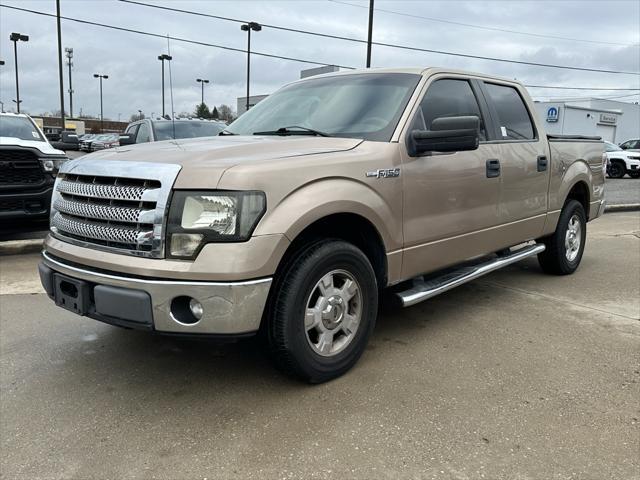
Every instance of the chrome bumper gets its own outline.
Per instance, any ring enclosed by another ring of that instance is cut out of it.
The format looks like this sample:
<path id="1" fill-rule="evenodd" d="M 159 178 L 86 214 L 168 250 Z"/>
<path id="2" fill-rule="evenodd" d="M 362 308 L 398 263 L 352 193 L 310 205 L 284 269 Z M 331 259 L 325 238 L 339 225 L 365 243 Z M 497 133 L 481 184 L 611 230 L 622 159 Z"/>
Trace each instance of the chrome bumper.
<path id="1" fill-rule="evenodd" d="M 67 264 L 42 252 L 43 265 L 52 271 L 88 283 L 92 291 L 97 286 L 120 287 L 125 294 L 127 291 L 146 292 L 151 301 L 151 323 L 148 328 L 162 333 L 185 334 L 213 334 L 228 335 L 248 333 L 258 331 L 272 280 L 269 278 L 240 282 L 169 281 L 127 277 L 115 274 L 96 272 Z M 173 299 L 183 296 L 194 298 L 203 305 L 203 317 L 195 323 L 182 323 L 175 318 L 171 310 Z M 99 305 L 92 305 L 87 316 L 112 323 L 135 327 L 135 321 L 130 318 L 119 323 L 115 317 L 112 322 L 101 310 Z M 47 286 L 43 277 L 43 285 L 51 297 L 51 283 Z"/>

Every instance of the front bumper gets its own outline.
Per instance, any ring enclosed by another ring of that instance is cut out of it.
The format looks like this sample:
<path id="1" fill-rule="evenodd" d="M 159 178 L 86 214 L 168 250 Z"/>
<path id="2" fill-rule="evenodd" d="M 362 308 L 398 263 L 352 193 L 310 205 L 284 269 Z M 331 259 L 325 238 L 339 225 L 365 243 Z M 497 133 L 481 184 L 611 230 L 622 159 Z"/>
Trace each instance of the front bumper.
<path id="1" fill-rule="evenodd" d="M 0 192 L 0 220 L 44 219 L 49 217 L 50 208 L 53 189 L 53 183 L 42 186 L 41 190 L 31 191 L 24 191 L 19 193 L 15 191 L 11 192 Z"/>
<path id="2" fill-rule="evenodd" d="M 39 272 L 43 286 L 50 297 L 55 300 L 56 273 L 85 282 L 88 293 L 86 301 L 86 315 L 91 318 L 121 326 L 172 334 L 227 335 L 239 335 L 258 331 L 272 280 L 268 278 L 239 282 L 219 282 L 164 280 L 148 279 L 121 276 L 115 273 L 94 271 L 67 263 L 43 251 Z M 202 318 L 194 323 L 179 322 L 174 300 L 180 297 L 190 297 L 200 302 L 204 308 Z"/>

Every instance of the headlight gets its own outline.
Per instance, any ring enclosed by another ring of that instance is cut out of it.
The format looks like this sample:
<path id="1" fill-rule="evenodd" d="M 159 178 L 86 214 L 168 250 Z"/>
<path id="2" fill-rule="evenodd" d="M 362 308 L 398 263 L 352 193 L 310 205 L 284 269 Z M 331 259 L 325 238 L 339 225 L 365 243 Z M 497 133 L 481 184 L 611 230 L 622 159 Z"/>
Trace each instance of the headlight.
<path id="1" fill-rule="evenodd" d="M 69 159 L 66 157 L 41 157 L 40 160 L 42 164 L 44 171 L 51 173 L 55 175 L 59 170 L 62 164 L 66 162 Z"/>
<path id="2" fill-rule="evenodd" d="M 167 228 L 167 234 L 170 257 L 193 258 L 204 244 L 215 242 L 239 242 L 248 240 L 266 209 L 266 200 L 263 192 L 249 191 L 244 192 L 230 191 L 174 191 L 171 203 Z"/>

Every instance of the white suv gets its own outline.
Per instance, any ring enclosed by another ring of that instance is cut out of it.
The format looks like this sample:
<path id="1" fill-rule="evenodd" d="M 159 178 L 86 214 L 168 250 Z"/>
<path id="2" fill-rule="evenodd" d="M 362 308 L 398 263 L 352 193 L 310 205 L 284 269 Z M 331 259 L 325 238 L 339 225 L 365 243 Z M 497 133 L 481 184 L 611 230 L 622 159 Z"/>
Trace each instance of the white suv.
<path id="1" fill-rule="evenodd" d="M 610 178 L 623 178 L 627 174 L 633 178 L 640 178 L 640 151 L 623 150 L 622 148 L 612 143 L 605 141 L 605 150 L 607 157 L 607 172 Z"/>

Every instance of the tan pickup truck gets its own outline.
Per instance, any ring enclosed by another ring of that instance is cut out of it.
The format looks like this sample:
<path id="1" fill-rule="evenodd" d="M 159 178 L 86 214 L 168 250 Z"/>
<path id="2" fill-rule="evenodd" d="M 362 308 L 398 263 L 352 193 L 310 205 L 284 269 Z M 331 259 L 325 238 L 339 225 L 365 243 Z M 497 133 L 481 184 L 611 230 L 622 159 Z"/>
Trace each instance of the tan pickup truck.
<path id="1" fill-rule="evenodd" d="M 165 334 L 223 337 L 237 337 L 263 332 L 277 365 L 289 373 L 310 382 L 322 382 L 344 373 L 359 359 L 373 330 L 383 288 L 403 306 L 410 306 L 496 269 L 536 254 L 545 273 L 570 274 L 578 268 L 584 248 L 587 222 L 600 216 L 604 209 L 603 143 L 597 138 L 547 136 L 523 85 L 513 81 L 459 71 L 417 68 L 368 70 L 319 76 L 287 85 L 240 117 L 217 137 L 160 142 L 106 150 L 65 164 L 56 180 L 51 221 L 40 270 L 43 286 L 58 306 L 110 324 Z"/>

